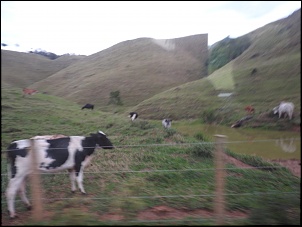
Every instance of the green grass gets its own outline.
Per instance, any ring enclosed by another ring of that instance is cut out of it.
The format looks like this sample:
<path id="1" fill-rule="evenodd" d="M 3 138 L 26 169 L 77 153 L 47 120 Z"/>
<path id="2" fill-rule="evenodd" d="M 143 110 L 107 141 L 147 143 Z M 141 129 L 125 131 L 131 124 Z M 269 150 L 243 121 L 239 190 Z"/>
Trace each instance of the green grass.
<path id="1" fill-rule="evenodd" d="M 216 123 L 226 125 L 236 121 L 247 115 L 244 109 L 245 106 L 252 105 L 256 110 L 254 118 L 258 121 L 256 127 L 267 127 L 272 128 L 271 122 L 273 117 L 271 114 L 274 107 L 284 100 L 293 102 L 295 106 L 294 115 L 294 119 L 290 122 L 294 125 L 298 126 L 301 121 L 300 117 L 301 99 L 301 78 L 299 68 L 300 68 L 301 54 L 297 53 L 293 54 L 288 54 L 273 60 L 267 60 L 256 66 L 259 74 L 255 76 L 251 76 L 251 71 L 255 67 L 252 60 L 240 65 L 232 62 L 205 78 L 185 84 L 158 94 L 149 99 L 143 101 L 134 108 L 143 117 L 147 119 L 161 119 L 167 117 L 177 120 L 184 119 L 195 119 L 202 118 L 203 114 L 212 111 L 215 117 Z M 226 92 L 233 94 L 229 97 L 221 98 L 217 94 Z M 285 125 L 283 125 L 284 130 L 289 128 Z"/>
<path id="2" fill-rule="evenodd" d="M 39 94 L 23 99 L 16 89 L 2 88 L 2 122 L 1 143 L 3 152 L 12 140 L 28 138 L 40 134 L 87 135 L 100 129 L 105 132 L 117 148 L 113 150 L 96 150 L 96 155 L 90 166 L 85 169 L 84 185 L 88 194 L 84 196 L 78 192 L 72 194 L 70 188 L 70 181 L 67 174 L 53 175 L 42 175 L 44 197 L 48 199 L 58 198 L 58 200 L 49 200 L 43 208 L 52 215 L 40 225 L 101 225 L 112 225 L 117 222 L 100 221 L 100 216 L 108 212 L 115 212 L 124 216 L 125 220 L 118 224 L 129 225 L 136 220 L 136 215 L 140 212 L 158 205 L 164 205 L 175 208 L 185 208 L 190 210 L 199 209 L 214 210 L 213 205 L 215 189 L 215 176 L 213 156 L 214 147 L 207 143 L 199 143 L 208 139 L 202 135 L 186 136 L 174 129 L 164 130 L 158 121 L 139 119 L 135 122 L 131 122 L 127 116 L 122 115 L 105 113 L 97 110 L 91 111 L 83 111 L 79 105 L 62 99 L 44 94 Z M 300 192 L 300 180 L 284 168 L 273 168 L 268 171 L 234 168 L 227 170 L 225 193 L 231 194 L 226 196 L 226 210 L 231 211 L 236 211 L 252 212 L 256 217 L 261 209 L 270 212 L 270 204 L 262 204 L 261 199 L 262 193 L 270 192 L 279 196 L 283 198 L 287 195 L 282 193 Z M 285 216 L 281 221 L 291 224 L 297 222 L 296 213 L 300 211 L 300 206 L 290 199 L 284 199 L 279 205 L 286 209 L 291 209 L 291 215 Z M 270 165 L 260 158 L 236 155 L 228 151 L 233 156 L 251 165 L 258 167 Z M 207 221 L 200 221 L 176 222 L 180 225 L 185 223 L 214 225 L 214 218 Z M 2 153 L 1 166 L 2 173 L 6 173 L 6 157 Z M 36 224 L 29 218 L 23 218 L 20 224 L 25 225 Z M 24 207 L 18 201 L 17 213 L 26 213 Z M 6 176 L 2 178 L 2 194 L 7 183 Z M 245 219 L 242 223 L 257 223 L 254 219 Z M 8 216 L 2 213 L 2 220 L 7 222 Z M 2 203 L 2 210 L 6 210 L 6 203 Z M 280 223 L 277 217 L 273 217 L 275 222 Z M 164 223 L 170 225 L 175 223 L 171 221 Z M 226 167 L 235 167 L 230 164 Z M 6 201 L 3 195 L 2 202 Z M 28 193 L 30 198 L 30 187 Z"/>
<path id="3" fill-rule="evenodd" d="M 70 181 L 67 174 L 53 175 L 42 175 L 44 197 L 48 199 L 44 207 L 47 218 L 38 224 L 25 214 L 19 221 L 9 223 L 7 213 L 2 213 L 2 222 L 18 225 L 198 225 L 215 225 L 215 218 L 197 220 L 191 217 L 179 221 L 171 220 L 159 222 L 141 222 L 135 219 L 137 214 L 158 205 L 162 205 L 189 210 L 202 209 L 213 211 L 215 194 L 214 147 L 202 133 L 196 132 L 192 137 L 190 123 L 210 122 L 227 125 L 247 115 L 243 108 L 247 105 L 253 105 L 256 109 L 254 125 L 249 126 L 270 129 L 287 130 L 300 125 L 301 92 L 300 13 L 255 30 L 247 35 L 252 42 L 250 47 L 237 58 L 209 76 L 205 78 L 205 63 L 208 49 L 200 48 L 207 45 L 202 34 L 200 42 L 199 61 L 194 55 L 196 46 L 192 49 L 181 48 L 176 51 L 167 51 L 148 38 L 126 41 L 88 57 L 72 59 L 68 58 L 51 61 L 39 56 L 2 51 L 1 105 L 2 113 L 1 148 L 3 152 L 12 140 L 23 139 L 38 135 L 60 134 L 69 135 L 88 135 L 99 130 L 104 131 L 117 148 L 113 150 L 96 150 L 95 158 L 85 171 L 84 185 L 88 194 L 84 196 L 77 192 L 73 195 L 70 191 Z M 254 167 L 270 166 L 265 169 L 242 169 L 227 163 L 225 190 L 227 211 L 240 211 L 248 213 L 248 218 L 227 221 L 227 225 L 247 225 L 266 224 L 295 225 L 300 223 L 300 179 L 294 176 L 286 169 L 278 165 L 273 165 L 258 157 L 236 154 L 227 149 L 228 154 Z M 281 100 L 292 101 L 295 105 L 294 119 L 289 122 L 283 119 L 277 120 L 271 113 L 272 108 L 278 105 Z M 181 132 L 174 129 L 164 130 L 161 125 L 162 118 L 180 119 L 188 121 L 187 127 L 183 127 Z M 122 106 L 108 105 L 110 91 L 121 91 Z M 23 98 L 20 88 L 29 85 L 39 89 L 42 93 Z M 100 217 L 108 212 L 113 212 L 125 216 L 123 221 L 103 221 Z M 1 178 L 2 210 L 7 210 L 4 193 L 8 181 L 5 175 Z M 135 122 L 131 122 L 127 114 L 131 111 L 138 111 L 140 116 Z M 1 165 L 1 173 L 6 174 L 6 157 L 2 152 Z M 89 102 L 95 104 L 95 110 L 81 110 L 82 105 Z M 26 214 L 25 207 L 18 201 L 17 213 Z M 233 92 L 232 96 L 219 99 L 218 94 L 223 92 Z M 257 67 L 257 73 L 252 76 L 251 71 Z M 185 38 L 180 40 L 183 44 L 189 40 Z"/>

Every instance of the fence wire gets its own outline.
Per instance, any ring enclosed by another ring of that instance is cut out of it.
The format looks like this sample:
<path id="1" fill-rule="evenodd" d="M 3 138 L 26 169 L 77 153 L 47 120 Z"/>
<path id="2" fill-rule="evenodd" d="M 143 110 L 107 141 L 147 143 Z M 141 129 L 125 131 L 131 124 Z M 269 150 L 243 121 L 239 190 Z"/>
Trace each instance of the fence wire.
<path id="1" fill-rule="evenodd" d="M 139 144 L 117 145 L 115 152 L 104 150 L 101 152 L 97 152 L 91 164 L 84 173 L 84 186 L 88 193 L 87 195 L 83 197 L 77 193 L 70 194 L 70 180 L 67 176 L 68 172 L 41 173 L 43 189 L 43 195 L 42 199 L 45 205 L 45 210 L 52 210 L 58 202 L 64 207 L 83 205 L 91 207 L 90 209 L 99 209 L 101 213 L 107 212 L 114 207 L 119 207 L 130 206 L 145 207 L 183 203 L 195 208 L 202 208 L 202 204 L 206 204 L 213 203 L 215 186 L 215 172 L 219 170 L 225 170 L 230 174 L 227 179 L 231 182 L 236 183 L 236 178 L 244 178 L 254 176 L 248 171 L 276 170 L 286 168 L 279 165 L 271 165 L 254 167 L 240 166 L 228 166 L 218 169 L 213 167 L 203 168 L 189 168 L 189 164 L 183 165 L 178 165 L 178 168 L 164 169 L 160 165 L 156 165 L 137 170 L 129 168 L 134 163 L 138 165 L 141 162 L 145 164 L 156 162 L 155 150 L 151 148 L 156 147 L 177 146 L 192 147 L 201 145 L 210 150 L 209 145 L 213 147 L 219 143 L 216 142 L 200 142 L 196 143 L 164 144 Z M 300 191 L 295 188 L 288 187 L 284 190 L 278 187 L 278 179 L 267 175 L 263 175 L 272 185 L 271 190 L 275 184 L 279 190 L 257 191 L 251 191 L 243 184 L 238 186 L 238 191 L 231 191 L 226 189 L 224 195 L 227 199 L 228 203 L 235 204 L 235 198 L 241 198 L 245 202 L 239 202 L 237 205 L 241 211 L 247 209 L 249 205 L 243 205 L 244 203 L 252 205 L 254 200 L 260 196 L 280 196 L 284 197 L 291 196 L 300 197 Z M 128 223 L 168 223 L 181 221 L 196 222 L 201 223 L 207 219 L 198 219 L 182 220 L 173 219 L 157 220 L 128 220 Z M 1 173 L 2 209 L 6 209 L 5 192 L 8 182 L 8 173 Z M 275 142 L 279 140 L 273 139 L 265 140 L 241 141 L 229 141 L 223 144 L 229 144 Z M 175 158 L 175 156 L 186 157 L 193 154 L 169 152 L 164 159 L 169 164 L 169 157 Z M 23 200 L 15 200 L 17 212 L 22 212 L 18 206 Z M 179 189 L 178 185 L 188 188 L 184 191 Z M 134 148 L 130 153 L 128 149 L 124 154 L 122 151 L 129 148 Z M 114 224 L 121 223 L 121 221 L 108 221 Z M 260 180 L 252 179 L 255 185 Z M 212 182 L 205 183 L 203 177 Z M 27 186 L 27 192 L 32 190 Z M 30 201 L 34 201 L 34 198 L 29 198 Z M 300 138 L 294 138 L 294 140 L 300 140 Z M 151 191 L 155 188 L 159 191 Z M 194 157 L 191 161 L 196 161 Z M 159 164 L 163 160 L 158 160 Z"/>
<path id="2" fill-rule="evenodd" d="M 130 148 L 143 147 L 156 147 L 175 146 L 185 146 L 204 145 L 216 145 L 221 143 L 219 142 L 206 142 L 202 141 L 203 142 L 178 143 L 172 143 L 174 144 L 169 143 L 165 143 L 157 144 L 159 143 L 153 144 L 135 144 L 117 145 L 113 147 L 116 149 Z M 230 141 L 226 141 L 222 143 L 225 144 L 231 144 L 250 143 L 256 143 L 269 142 L 273 142 L 278 143 L 280 139 L 265 139 L 263 140 L 250 140 Z M 283 141 L 301 141 L 301 138 L 284 138 Z M 103 148 L 97 147 L 82 147 L 85 148 L 93 148 L 101 150 Z M 63 149 L 59 147 L 55 148 L 51 148 L 52 150 L 61 149 Z M 9 151 L 7 150 L 2 150 L 1 153 L 5 153 Z M 10 151 L 14 151 L 19 149 L 10 149 Z M 105 146 L 103 147 L 107 147 L 109 146 Z"/>

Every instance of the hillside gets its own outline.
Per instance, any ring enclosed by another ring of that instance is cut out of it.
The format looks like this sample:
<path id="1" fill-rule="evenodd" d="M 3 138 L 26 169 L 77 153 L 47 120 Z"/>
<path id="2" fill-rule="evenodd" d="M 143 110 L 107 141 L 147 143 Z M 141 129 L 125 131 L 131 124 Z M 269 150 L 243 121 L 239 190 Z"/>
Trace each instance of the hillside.
<path id="1" fill-rule="evenodd" d="M 37 94 L 29 98 L 22 98 L 16 88 L 5 88 L 2 97 L 2 123 L 1 144 L 2 148 L 1 167 L 2 178 L 1 185 L 3 196 L 8 185 L 7 170 L 7 158 L 6 151 L 7 147 L 13 140 L 28 138 L 37 135 L 52 135 L 56 134 L 71 135 L 88 135 L 102 129 L 114 144 L 115 148 L 110 150 L 96 149 L 93 160 L 84 170 L 84 186 L 87 191 L 87 195 L 82 195 L 78 190 L 72 194 L 70 190 L 70 180 L 66 170 L 55 175 L 41 174 L 41 184 L 43 216 L 40 222 L 35 221 L 33 213 L 27 210 L 16 196 L 16 210 L 18 218 L 10 219 L 7 212 L 2 212 L 2 226 L 40 226 L 89 225 L 133 225 L 133 223 L 145 225 L 154 225 L 154 220 L 146 217 L 153 217 L 167 225 L 173 225 L 177 222 L 181 226 L 191 224 L 196 220 L 196 225 L 215 225 L 215 200 L 213 196 L 217 187 L 214 183 L 217 171 L 215 171 L 215 143 L 205 141 L 206 135 L 201 132 L 192 137 L 183 132 L 193 130 L 189 123 L 183 131 L 176 128 L 164 130 L 159 121 L 143 120 L 132 122 L 125 116 L 97 111 L 82 111 L 77 104 L 59 97 L 43 94 Z M 264 220 L 268 223 L 285 224 L 297 225 L 300 221 L 300 204 L 298 198 L 300 191 L 300 178 L 293 175 L 287 169 L 252 154 L 248 155 L 239 154 L 226 149 L 224 156 L 226 168 L 226 186 L 224 190 L 232 193 L 226 195 L 226 215 L 235 219 L 228 220 L 227 225 L 255 225 Z M 30 180 L 26 183 L 29 188 L 27 195 L 31 202 L 36 198 L 31 192 Z M 2 210 L 7 210 L 6 196 L 1 197 Z M 272 215 L 255 216 L 254 213 L 263 214 L 263 210 Z M 170 215 L 172 207 L 176 215 Z M 252 142 L 242 141 L 248 146 Z M 276 207 L 283 209 L 276 213 Z M 268 196 L 258 192 L 268 192 Z M 296 160 L 295 164 L 299 166 L 300 161 Z M 285 214 L 281 219 L 279 213 Z M 190 215 L 182 216 L 189 211 Z"/>
<path id="2" fill-rule="evenodd" d="M 121 100 L 125 106 L 133 106 L 154 95 L 175 86 L 191 81 L 199 79 L 207 75 L 206 67 L 207 51 L 207 34 L 168 40 L 156 40 L 149 38 L 143 38 L 122 42 L 107 49 L 87 57 L 81 61 L 62 70 L 51 76 L 32 85 L 33 88 L 80 103 L 90 102 L 103 107 L 109 103 L 110 92 L 119 91 L 121 95 Z"/>
<path id="3" fill-rule="evenodd" d="M 276 106 L 283 100 L 288 101 L 292 101 L 295 105 L 296 124 L 300 124 L 301 92 L 301 74 L 300 70 L 301 64 L 301 48 L 300 44 L 301 32 L 300 28 L 301 22 L 301 9 L 286 18 L 271 23 L 243 36 L 251 41 L 251 45 L 242 54 L 224 66 L 207 77 L 171 89 L 146 100 L 130 110 L 139 111 L 144 118 L 159 119 L 165 117 L 169 117 L 176 119 L 202 118 L 207 114 L 217 118 L 216 123 L 222 123 L 227 124 L 246 115 L 244 108 L 247 105 L 253 105 L 256 109 L 256 114 L 257 118 L 269 117 L 272 108 Z M 233 93 L 230 97 L 219 98 L 218 93 Z"/>
<path id="4" fill-rule="evenodd" d="M 46 78 L 51 75 L 72 64 L 85 57 L 83 56 L 70 56 L 64 55 L 54 60 L 51 60 L 43 56 L 37 54 L 31 53 L 27 53 L 5 50 L 1 50 L 1 81 L 2 85 L 7 85 L 22 88 L 29 86 L 34 83 L 41 80 Z"/>
<path id="5" fill-rule="evenodd" d="M 81 59 L 74 63 L 51 66 L 50 63 L 58 63 L 59 59 L 52 61 L 37 55 L 14 53 L 14 58 L 10 62 L 8 56 L 2 63 L 2 82 L 13 84 L 18 87 L 20 83 L 35 81 L 29 86 L 42 92 L 61 97 L 81 105 L 88 103 L 93 103 L 97 109 L 108 112 L 126 114 L 130 111 L 138 111 L 142 119 L 161 119 L 165 117 L 180 119 L 200 118 L 209 123 L 229 124 L 243 117 L 246 113 L 243 108 L 247 105 L 252 105 L 256 108 L 255 123 L 255 128 L 263 123 L 276 124 L 272 120 L 271 110 L 282 101 L 291 101 L 296 105 L 293 124 L 300 125 L 301 91 L 301 41 L 301 9 L 286 18 L 268 24 L 234 40 L 231 47 L 237 48 L 242 40 L 249 44 L 241 54 L 208 76 L 207 72 L 208 56 L 212 48 L 221 46 L 226 51 L 232 50 L 221 45 L 225 40 L 217 43 L 208 50 L 207 41 L 208 34 L 203 34 L 167 40 L 157 40 L 150 38 L 142 38 L 121 42 L 107 49 Z M 119 91 L 122 105 L 109 104 L 110 93 Z M 230 97 L 217 97 L 221 93 L 230 93 Z"/>

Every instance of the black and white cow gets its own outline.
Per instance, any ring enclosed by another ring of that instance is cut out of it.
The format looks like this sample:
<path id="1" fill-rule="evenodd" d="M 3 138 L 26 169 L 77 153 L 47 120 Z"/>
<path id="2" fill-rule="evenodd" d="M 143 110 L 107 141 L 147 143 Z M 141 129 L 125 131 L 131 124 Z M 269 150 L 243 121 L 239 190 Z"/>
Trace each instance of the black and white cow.
<path id="1" fill-rule="evenodd" d="M 81 108 L 82 110 L 86 108 L 87 109 L 89 109 L 93 110 L 94 109 L 94 105 L 92 104 L 88 104 L 90 103 L 87 104 Z"/>
<path id="2" fill-rule="evenodd" d="M 167 129 L 171 127 L 172 120 L 170 119 L 163 119 L 162 124 L 165 129 Z"/>
<path id="3" fill-rule="evenodd" d="M 138 116 L 137 112 L 131 112 L 130 111 L 129 116 L 131 119 L 133 121 L 138 118 Z"/>
<path id="4" fill-rule="evenodd" d="M 70 175 L 72 192 L 75 192 L 76 188 L 75 180 L 76 181 L 79 189 L 84 195 L 86 193 L 83 186 L 83 171 L 91 159 L 95 149 L 98 146 L 105 149 L 110 149 L 114 148 L 111 142 L 103 131 L 99 131 L 95 134 L 91 134 L 87 137 L 83 136 L 69 136 L 61 138 L 51 139 L 47 136 L 43 137 L 43 136 L 34 137 L 33 142 L 38 164 L 37 168 L 45 172 L 54 172 L 64 170 L 68 170 Z M 26 196 L 25 187 L 25 179 L 32 171 L 32 157 L 31 140 L 28 139 L 14 141 L 8 146 L 7 153 L 8 161 L 10 165 L 10 178 L 6 193 L 9 213 L 11 218 L 16 217 L 14 203 L 17 191 L 19 191 L 22 201 L 26 204 L 29 209 L 32 206 Z"/>

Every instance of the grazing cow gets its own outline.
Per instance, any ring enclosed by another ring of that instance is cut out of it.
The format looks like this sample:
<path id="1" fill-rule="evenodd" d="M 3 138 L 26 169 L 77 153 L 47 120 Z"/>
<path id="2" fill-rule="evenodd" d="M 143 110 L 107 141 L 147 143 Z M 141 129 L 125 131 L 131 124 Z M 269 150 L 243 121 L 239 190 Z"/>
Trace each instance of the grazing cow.
<path id="1" fill-rule="evenodd" d="M 38 91 L 34 89 L 32 89 L 24 88 L 23 91 L 23 97 L 25 97 L 25 95 L 32 95 L 36 93 L 38 93 Z"/>
<path id="2" fill-rule="evenodd" d="M 286 102 L 282 101 L 279 105 L 279 106 L 273 108 L 273 113 L 275 114 L 279 113 L 279 120 L 281 117 L 283 113 L 285 119 L 286 115 L 290 118 L 288 119 L 291 120 L 293 115 L 294 108 L 294 104 L 291 102 Z"/>
<path id="3" fill-rule="evenodd" d="M 49 137 L 47 136 L 38 136 L 33 141 L 34 146 L 37 157 L 37 164 L 36 168 L 45 172 L 54 172 L 68 169 L 70 175 L 72 192 L 75 192 L 76 188 L 75 180 L 76 181 L 79 189 L 84 195 L 86 193 L 83 186 L 83 171 L 91 159 L 97 145 L 105 149 L 112 149 L 113 147 L 112 143 L 102 131 L 98 131 L 96 134 L 92 134 L 88 137 L 82 136 L 71 136 L 53 139 L 44 139 Z M 32 171 L 32 158 L 31 139 L 25 139 L 23 140 L 14 141 L 8 146 L 7 153 L 8 161 L 10 165 L 10 178 L 6 193 L 8 208 L 11 218 L 15 217 L 14 201 L 17 193 L 19 190 L 22 201 L 30 208 L 31 207 L 30 203 L 26 196 L 25 189 L 25 179 Z"/>
<path id="4" fill-rule="evenodd" d="M 171 126 L 172 120 L 170 119 L 163 119 L 162 124 L 165 129 L 172 127 Z"/>
<path id="5" fill-rule="evenodd" d="M 137 112 L 130 112 L 129 115 L 130 119 L 131 117 L 132 123 L 136 118 L 137 120 L 138 116 Z"/>
<path id="6" fill-rule="evenodd" d="M 93 110 L 94 109 L 94 105 L 92 104 L 88 104 L 90 103 L 87 104 L 81 108 L 82 110 L 86 108 L 87 109 L 89 109 Z"/>
<path id="7" fill-rule="evenodd" d="M 247 106 L 243 109 L 248 112 L 248 114 L 254 113 L 255 111 L 254 107 L 250 105 L 248 106 Z"/>

